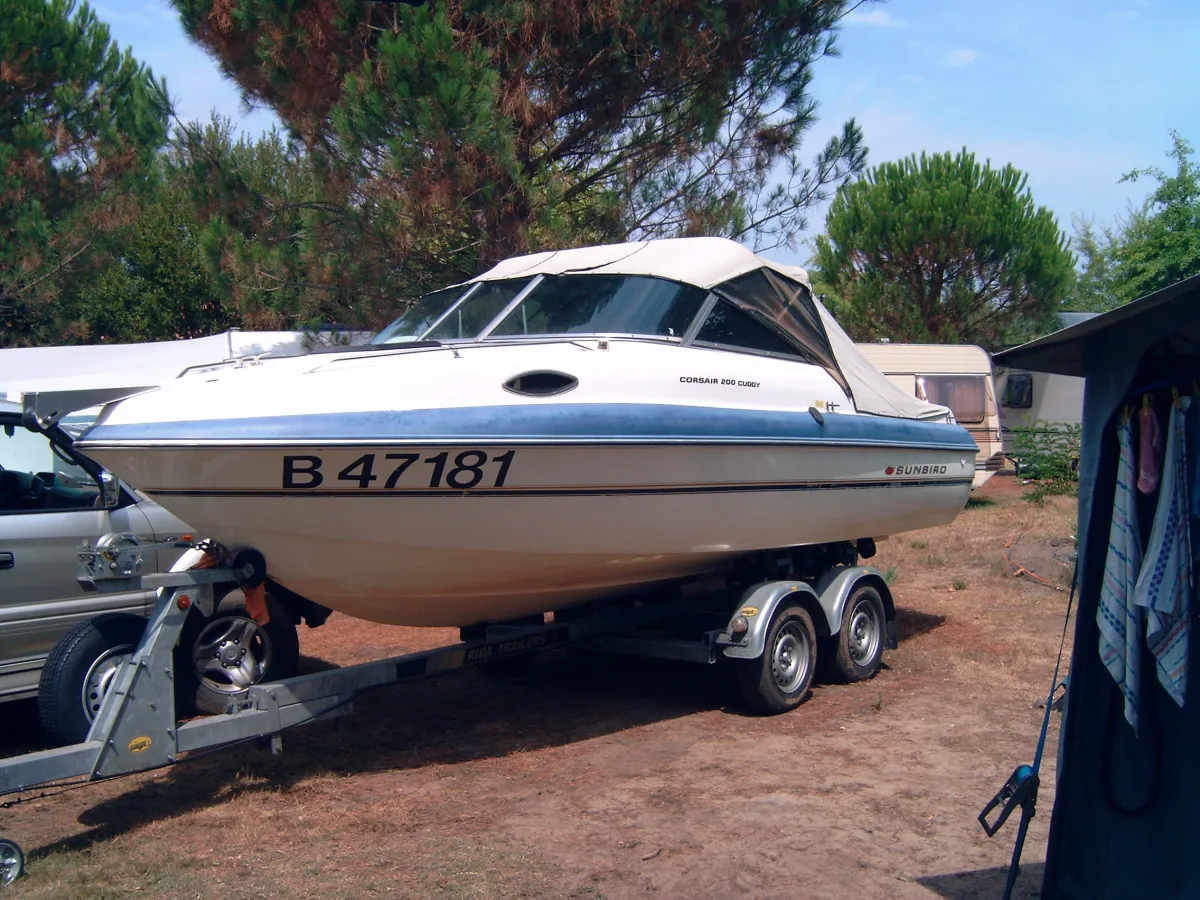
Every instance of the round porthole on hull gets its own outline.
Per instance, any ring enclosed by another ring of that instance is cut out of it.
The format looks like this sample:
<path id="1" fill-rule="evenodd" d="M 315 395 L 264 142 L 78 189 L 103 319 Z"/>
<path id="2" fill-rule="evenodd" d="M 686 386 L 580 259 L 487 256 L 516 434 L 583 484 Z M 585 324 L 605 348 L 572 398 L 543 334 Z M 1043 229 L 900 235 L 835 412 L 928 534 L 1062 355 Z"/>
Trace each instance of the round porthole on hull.
<path id="1" fill-rule="evenodd" d="M 571 390 L 578 385 L 578 379 L 565 373 L 549 370 L 537 370 L 517 375 L 503 383 L 504 389 L 513 393 L 529 396 L 551 396 L 561 394 Z"/>

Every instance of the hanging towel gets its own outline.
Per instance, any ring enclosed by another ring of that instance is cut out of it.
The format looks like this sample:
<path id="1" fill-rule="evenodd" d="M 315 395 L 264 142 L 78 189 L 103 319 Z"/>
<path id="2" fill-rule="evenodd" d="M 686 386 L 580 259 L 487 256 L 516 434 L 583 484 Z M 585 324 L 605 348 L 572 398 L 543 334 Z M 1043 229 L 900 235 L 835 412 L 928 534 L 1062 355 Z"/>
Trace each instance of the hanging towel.
<path id="1" fill-rule="evenodd" d="M 1162 431 L 1155 413 L 1147 399 L 1139 413 L 1139 430 L 1140 436 L 1138 489 L 1145 494 L 1152 494 L 1158 486 L 1161 474 L 1162 438 Z"/>
<path id="2" fill-rule="evenodd" d="M 1120 448 L 1114 505 L 1103 580 L 1097 613 L 1097 622 L 1100 631 L 1099 644 L 1101 659 L 1124 695 L 1126 719 L 1136 734 L 1138 730 L 1139 671 L 1144 613 L 1134 602 L 1134 591 L 1141 564 L 1141 547 L 1136 515 L 1135 476 L 1135 453 L 1132 418 L 1126 415 L 1117 430 Z"/>
<path id="3" fill-rule="evenodd" d="M 1135 588 L 1135 603 L 1147 609 L 1147 646 L 1156 657 L 1158 680 L 1177 704 L 1183 707 L 1187 685 L 1190 592 L 1192 584 L 1190 534 L 1186 485 L 1187 460 L 1186 456 L 1185 415 L 1192 398 L 1183 397 L 1172 405 L 1162 477 L 1162 485 L 1143 566 Z"/>
<path id="4" fill-rule="evenodd" d="M 1196 452 L 1200 445 L 1200 403 L 1193 399 L 1187 412 L 1185 420 L 1187 426 L 1185 430 L 1186 439 L 1186 446 L 1192 448 L 1189 457 L 1189 475 L 1190 479 L 1188 487 L 1190 502 L 1190 516 L 1194 523 L 1200 519 L 1200 452 Z M 1195 529 L 1193 535 L 1193 545 L 1195 550 Z"/>

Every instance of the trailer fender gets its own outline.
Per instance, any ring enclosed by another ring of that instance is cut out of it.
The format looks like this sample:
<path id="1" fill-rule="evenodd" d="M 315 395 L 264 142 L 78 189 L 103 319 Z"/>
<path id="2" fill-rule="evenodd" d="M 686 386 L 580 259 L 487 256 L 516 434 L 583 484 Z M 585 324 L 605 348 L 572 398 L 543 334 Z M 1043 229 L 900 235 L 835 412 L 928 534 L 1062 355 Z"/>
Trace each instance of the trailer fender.
<path id="1" fill-rule="evenodd" d="M 852 566 L 829 569 L 818 578 L 815 587 L 816 593 L 828 630 L 820 636 L 834 635 L 840 631 L 847 602 L 860 586 L 868 584 L 877 590 L 883 603 L 886 623 L 885 632 L 885 649 L 895 649 L 898 645 L 898 636 L 895 621 L 895 607 L 889 588 L 881 573 L 873 567 Z"/>
<path id="2" fill-rule="evenodd" d="M 823 630 L 820 620 L 823 616 L 817 594 L 808 583 L 796 581 L 773 581 L 754 586 L 743 592 L 739 607 L 731 618 L 724 631 L 715 638 L 715 645 L 722 647 L 725 656 L 738 659 L 757 659 L 764 651 L 766 635 L 775 612 L 784 601 L 791 603 L 799 602 L 809 611 L 819 632 Z M 744 633 L 737 633 L 733 622 L 743 618 L 749 626 Z"/>

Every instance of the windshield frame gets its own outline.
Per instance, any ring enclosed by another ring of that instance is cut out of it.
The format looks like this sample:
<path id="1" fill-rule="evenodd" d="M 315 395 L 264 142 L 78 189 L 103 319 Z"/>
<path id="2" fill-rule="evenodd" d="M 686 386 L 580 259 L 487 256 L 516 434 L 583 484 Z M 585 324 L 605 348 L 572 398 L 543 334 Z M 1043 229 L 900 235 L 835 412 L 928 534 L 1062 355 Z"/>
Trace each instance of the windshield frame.
<path id="1" fill-rule="evenodd" d="M 521 343 L 618 337 L 666 343 L 678 346 L 720 350 L 816 365 L 788 334 L 755 316 L 750 316 L 793 349 L 794 353 L 785 354 L 737 345 L 731 345 L 695 340 L 715 307 L 723 299 L 737 307 L 736 303 L 717 287 L 708 289 L 687 328 L 678 336 L 636 333 L 614 332 L 575 333 L 526 335 L 494 335 L 493 333 L 508 316 L 513 313 L 546 278 L 543 272 L 530 277 L 528 281 L 509 302 L 475 336 L 449 339 L 437 339 L 438 344 L 500 343 Z M 450 317 L 474 296 L 489 281 L 481 279 L 472 283 L 415 341 L 434 341 L 430 336 Z M 587 276 L 587 272 L 563 272 L 563 276 Z M 389 345 L 401 349 L 409 342 L 397 342 Z M 674 279 L 662 278 L 661 280 L 682 284 Z M 645 276 L 655 278 L 662 276 Z"/>
<path id="2" fill-rule="evenodd" d="M 481 341 L 489 337 L 493 330 L 535 290 L 545 279 L 545 275 L 539 273 L 517 293 L 509 303 L 501 310 L 493 318 L 472 340 Z"/>
<path id="3" fill-rule="evenodd" d="M 370 343 L 378 346 L 399 347 L 424 340 L 429 333 L 437 327 L 456 309 L 481 287 L 481 283 L 477 282 L 468 286 L 452 285 L 432 291 L 420 297 L 402 313 L 371 339 Z M 451 290 L 456 287 L 461 287 L 460 293 L 451 303 L 433 322 L 430 326 L 417 335 L 409 337 L 404 340 L 378 340 L 379 336 L 386 332 L 425 298 L 435 293 Z"/>

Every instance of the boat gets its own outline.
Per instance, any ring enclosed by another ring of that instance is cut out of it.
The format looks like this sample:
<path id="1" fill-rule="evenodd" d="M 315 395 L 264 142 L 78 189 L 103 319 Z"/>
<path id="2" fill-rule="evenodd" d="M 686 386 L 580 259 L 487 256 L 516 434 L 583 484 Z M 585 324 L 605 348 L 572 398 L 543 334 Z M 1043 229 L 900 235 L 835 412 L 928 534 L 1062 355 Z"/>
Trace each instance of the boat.
<path id="1" fill-rule="evenodd" d="M 855 553 L 892 534 L 948 523 L 965 507 L 975 470 L 976 444 L 948 410 L 907 395 L 870 366 L 814 294 L 803 270 L 769 261 L 736 242 L 715 238 L 682 238 L 553 251 L 507 259 L 473 279 L 423 296 L 366 346 L 206 370 L 107 405 L 77 447 L 226 549 L 253 548 L 263 554 L 272 581 L 316 603 L 367 620 L 409 626 L 461 626 L 518 619 L 655 584 L 712 576 L 777 549 L 848 547 Z"/>

